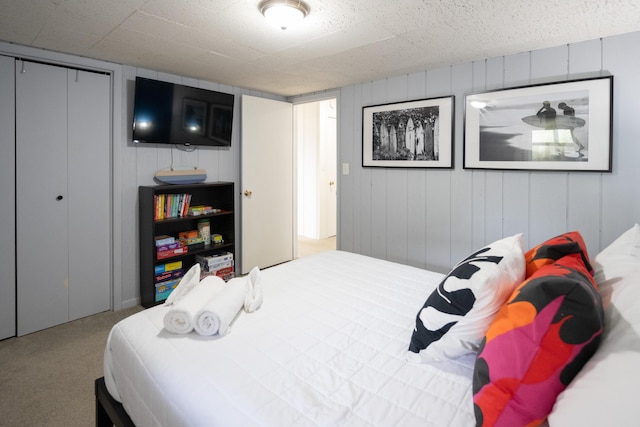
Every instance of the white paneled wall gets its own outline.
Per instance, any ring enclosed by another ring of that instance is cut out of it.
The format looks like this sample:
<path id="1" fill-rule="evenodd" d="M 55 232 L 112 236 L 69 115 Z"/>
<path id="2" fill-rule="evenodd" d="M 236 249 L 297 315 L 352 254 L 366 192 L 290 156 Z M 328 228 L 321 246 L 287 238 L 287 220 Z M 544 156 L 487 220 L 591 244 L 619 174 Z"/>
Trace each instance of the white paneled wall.
<path id="1" fill-rule="evenodd" d="M 640 90 L 640 56 L 635 54 L 640 41 L 640 32 L 503 57 L 493 58 L 343 87 L 338 91 L 338 169 L 348 162 L 350 174 L 338 176 L 338 248 L 444 272 L 472 250 L 503 236 L 524 232 L 527 247 L 566 230 L 580 230 L 593 255 L 640 219 L 640 143 L 639 108 Z M 614 74 L 613 173 L 589 173 L 472 171 L 462 169 L 464 95 L 468 93 L 552 80 L 602 71 Z M 133 103 L 133 83 L 137 75 L 231 93 L 284 100 L 269 94 L 89 59 L 0 43 L 0 52 L 44 60 L 107 70 L 114 74 L 113 184 L 114 308 L 132 306 L 138 301 L 137 186 L 153 184 L 155 171 L 170 166 L 172 153 L 176 165 L 194 163 L 207 170 L 208 180 L 240 181 L 239 104 L 236 108 L 232 148 L 200 148 L 191 154 L 155 144 L 142 146 L 131 144 L 131 111 Z M 362 106 L 447 95 L 455 94 L 455 168 L 451 170 L 430 170 L 362 168 Z M 300 96 L 306 99 L 321 94 Z"/>
<path id="2" fill-rule="evenodd" d="M 640 57 L 632 54 L 640 42 L 640 32 L 474 62 L 348 86 L 340 89 L 339 120 L 339 164 L 350 163 L 350 174 L 339 176 L 339 249 L 350 251 L 444 272 L 472 250 L 502 237 L 522 232 L 529 247 L 565 231 L 578 230 L 583 234 L 591 254 L 595 255 L 617 236 L 640 220 L 640 128 L 638 123 L 640 91 Z M 466 170 L 462 169 L 464 94 L 564 79 L 609 72 L 614 76 L 613 173 L 588 173 Z M 376 104 L 442 96 L 455 94 L 455 168 L 451 170 L 362 168 L 362 107 Z"/>

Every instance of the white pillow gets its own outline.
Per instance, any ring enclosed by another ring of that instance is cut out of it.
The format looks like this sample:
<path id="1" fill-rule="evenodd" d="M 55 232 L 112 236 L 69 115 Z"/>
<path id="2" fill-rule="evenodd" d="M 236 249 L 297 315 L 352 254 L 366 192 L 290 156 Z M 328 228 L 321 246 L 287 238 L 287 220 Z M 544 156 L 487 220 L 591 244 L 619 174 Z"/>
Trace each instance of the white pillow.
<path id="1" fill-rule="evenodd" d="M 416 325 L 412 335 L 407 356 L 407 361 L 424 362 L 454 358 L 477 351 L 487 329 L 497 312 L 518 285 L 524 280 L 525 266 L 522 233 L 496 241 L 475 252 L 455 266 L 428 298 L 416 317 Z"/>
<path id="2" fill-rule="evenodd" d="M 549 416 L 549 425 L 554 426 L 622 426 L 637 425 L 640 418 L 640 406 L 636 400 L 640 392 L 640 270 L 640 225 L 636 224 L 617 239 L 595 257 L 593 264 L 595 272 L 594 276 L 601 293 L 605 310 L 605 328 L 599 348 L 564 392 L 559 395 L 553 410 Z"/>
<path id="3" fill-rule="evenodd" d="M 201 268 L 199 262 L 193 265 L 183 277 L 172 292 L 169 295 L 165 301 L 164 305 L 171 305 L 177 303 L 181 299 L 195 287 L 200 281 Z"/>

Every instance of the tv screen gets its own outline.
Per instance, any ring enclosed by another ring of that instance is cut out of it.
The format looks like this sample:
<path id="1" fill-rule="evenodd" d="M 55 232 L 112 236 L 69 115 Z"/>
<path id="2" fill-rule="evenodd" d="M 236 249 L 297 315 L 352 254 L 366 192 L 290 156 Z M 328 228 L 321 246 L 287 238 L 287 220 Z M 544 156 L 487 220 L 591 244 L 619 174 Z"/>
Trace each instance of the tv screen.
<path id="1" fill-rule="evenodd" d="M 137 77 L 135 83 L 135 89 L 133 119 L 133 141 L 137 143 L 158 143 L 188 145 L 231 146 L 234 100 L 234 95 L 144 78 Z"/>

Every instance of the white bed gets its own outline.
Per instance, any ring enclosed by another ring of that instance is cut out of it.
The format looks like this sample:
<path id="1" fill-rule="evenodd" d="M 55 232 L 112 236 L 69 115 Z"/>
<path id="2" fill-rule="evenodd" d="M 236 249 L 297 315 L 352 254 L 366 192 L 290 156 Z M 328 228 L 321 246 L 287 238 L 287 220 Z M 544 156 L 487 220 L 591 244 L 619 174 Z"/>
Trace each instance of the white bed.
<path id="1" fill-rule="evenodd" d="M 407 362 L 407 349 L 419 324 L 416 314 L 423 311 L 433 294 L 442 295 L 445 275 L 351 253 L 333 250 L 260 271 L 264 301 L 262 307 L 254 313 L 240 312 L 227 336 L 202 337 L 194 332 L 184 335 L 171 334 L 163 328 L 163 318 L 169 307 L 160 306 L 137 313 L 117 324 L 111 331 L 105 352 L 105 377 L 96 380 L 96 424 L 108 426 L 117 417 L 116 425 L 161 426 L 475 426 L 474 401 L 485 388 L 473 391 L 473 385 L 488 360 L 483 350 L 473 350 L 461 357 L 419 363 Z M 640 386 L 640 227 L 637 223 L 591 260 L 604 324 L 600 346 L 565 389 L 520 400 L 515 394 L 507 406 L 529 416 L 530 409 L 546 396 L 552 406 L 536 421 L 551 426 L 632 426 L 640 421 L 640 408 L 636 401 Z M 455 338 L 479 323 L 478 311 L 470 311 L 443 338 L 430 345 L 425 351 L 451 341 L 453 329 L 462 325 Z M 527 351 L 509 339 L 510 346 L 498 352 L 509 364 Z M 475 308 L 482 308 L 481 291 L 495 296 L 495 279 L 490 286 L 477 288 Z M 505 242 L 522 239 L 515 235 L 489 245 L 496 251 Z M 504 256 L 498 265 L 509 266 Z M 506 255 L 514 251 L 503 245 Z M 510 421 L 494 424 L 513 426 Z"/>
<path id="2" fill-rule="evenodd" d="M 168 308 L 160 306 L 137 313 L 116 325 L 110 334 L 105 354 L 105 380 L 109 393 L 122 404 L 137 426 L 206 426 L 298 426 L 321 425 L 364 426 L 475 426 L 472 392 L 473 356 L 429 364 L 407 363 L 405 357 L 418 310 L 442 278 L 440 274 L 347 252 L 329 251 L 261 271 L 264 300 L 262 307 L 254 313 L 241 312 L 234 322 L 230 333 L 223 337 L 203 337 L 196 334 L 174 335 L 163 329 L 163 317 Z"/>

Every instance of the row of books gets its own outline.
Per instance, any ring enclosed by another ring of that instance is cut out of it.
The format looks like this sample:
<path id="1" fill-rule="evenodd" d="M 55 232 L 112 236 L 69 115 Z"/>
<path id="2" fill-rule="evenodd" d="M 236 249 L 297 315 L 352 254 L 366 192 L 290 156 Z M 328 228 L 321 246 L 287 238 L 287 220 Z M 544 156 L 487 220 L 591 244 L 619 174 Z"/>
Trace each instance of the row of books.
<path id="1" fill-rule="evenodd" d="M 154 196 L 154 219 L 158 220 L 183 217 L 187 216 L 189 209 L 192 196 L 191 194 L 181 193 L 183 194 L 158 194 Z"/>
<path id="2" fill-rule="evenodd" d="M 191 251 L 199 250 L 205 248 L 205 243 L 204 238 L 199 236 L 197 230 L 192 231 L 180 232 L 179 238 L 164 235 L 160 236 L 156 236 L 156 259 L 160 260 L 189 253 Z"/>
<path id="3" fill-rule="evenodd" d="M 201 265 L 201 275 L 204 277 L 211 275 L 215 275 L 224 279 L 224 280 L 228 280 L 234 276 L 234 260 L 232 252 L 221 252 L 210 255 L 196 255 L 196 261 Z"/>
<path id="4" fill-rule="evenodd" d="M 198 216 L 202 215 L 222 212 L 222 209 L 214 208 L 212 206 L 204 205 L 199 205 L 195 206 L 192 206 L 188 208 L 187 215 L 190 216 Z"/>
<path id="5" fill-rule="evenodd" d="M 169 262 L 171 263 L 160 264 L 155 266 L 155 302 L 164 301 L 175 288 L 177 286 L 184 275 L 183 265 L 182 261 Z"/>

